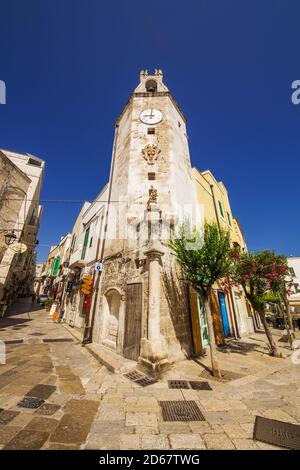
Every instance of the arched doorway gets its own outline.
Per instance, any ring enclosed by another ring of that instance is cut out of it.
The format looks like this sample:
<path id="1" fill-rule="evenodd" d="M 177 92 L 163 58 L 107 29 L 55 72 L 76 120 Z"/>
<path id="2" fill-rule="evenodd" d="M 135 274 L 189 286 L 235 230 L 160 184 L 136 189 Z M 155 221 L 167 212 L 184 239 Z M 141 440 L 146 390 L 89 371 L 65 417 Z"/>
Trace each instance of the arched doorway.
<path id="1" fill-rule="evenodd" d="M 119 292 L 115 289 L 111 289 L 104 295 L 104 317 L 105 321 L 104 336 L 104 342 L 113 348 L 117 348 L 118 342 L 119 317 L 121 300 L 121 296 Z"/>

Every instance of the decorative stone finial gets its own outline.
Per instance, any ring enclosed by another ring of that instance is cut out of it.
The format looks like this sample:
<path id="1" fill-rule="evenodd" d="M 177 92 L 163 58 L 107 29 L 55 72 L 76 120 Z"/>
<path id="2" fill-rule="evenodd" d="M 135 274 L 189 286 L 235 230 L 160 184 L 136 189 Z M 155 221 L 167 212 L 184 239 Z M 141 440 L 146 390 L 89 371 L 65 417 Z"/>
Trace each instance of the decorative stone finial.
<path id="1" fill-rule="evenodd" d="M 157 201 L 158 193 L 157 189 L 155 189 L 152 185 L 151 188 L 149 190 L 149 198 L 148 203 L 155 203 L 156 205 Z"/>

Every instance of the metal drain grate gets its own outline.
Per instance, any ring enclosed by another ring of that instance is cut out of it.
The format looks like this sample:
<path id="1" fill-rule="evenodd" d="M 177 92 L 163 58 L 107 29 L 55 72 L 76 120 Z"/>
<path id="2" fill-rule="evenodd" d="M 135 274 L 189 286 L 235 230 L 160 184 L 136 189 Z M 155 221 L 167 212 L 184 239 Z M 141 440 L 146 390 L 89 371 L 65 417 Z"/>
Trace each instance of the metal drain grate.
<path id="1" fill-rule="evenodd" d="M 144 387 L 145 386 L 151 385 L 157 382 L 156 381 L 154 378 L 151 378 L 136 371 L 132 371 L 124 375 L 125 377 L 137 384 Z"/>
<path id="2" fill-rule="evenodd" d="M 29 397 L 24 397 L 18 404 L 19 407 L 22 407 L 32 409 L 36 409 L 40 407 L 45 401 L 45 400 L 37 398 Z"/>
<path id="3" fill-rule="evenodd" d="M 191 400 L 185 401 L 160 401 L 159 403 L 161 407 L 164 422 L 165 421 L 204 421 L 205 419 L 203 415 L 197 405 L 195 401 Z"/>
<path id="4" fill-rule="evenodd" d="M 169 380 L 168 383 L 169 388 L 172 389 L 189 389 L 189 385 L 187 381 L 183 380 Z"/>
<path id="5" fill-rule="evenodd" d="M 212 389 L 208 382 L 198 381 L 190 381 L 189 383 L 192 389 L 195 390 L 209 390 L 211 391 Z"/>
<path id="6" fill-rule="evenodd" d="M 139 379 L 143 378 L 143 375 L 135 371 L 132 371 L 126 374 L 123 375 L 130 380 L 134 381 L 137 380 L 141 380 Z"/>
<path id="7" fill-rule="evenodd" d="M 152 378 L 147 377 L 143 377 L 143 378 L 137 380 L 134 382 L 144 387 L 145 386 L 151 385 L 157 382 L 156 381 L 156 380 Z"/>
<path id="8" fill-rule="evenodd" d="M 15 367 L 1 374 L 1 378 L 6 377 L 11 377 L 13 375 L 18 373 L 17 368 L 18 367 Z"/>
<path id="9" fill-rule="evenodd" d="M 73 339 L 69 338 L 56 338 L 52 339 L 43 339 L 43 342 L 49 343 L 50 342 L 73 342 Z"/>

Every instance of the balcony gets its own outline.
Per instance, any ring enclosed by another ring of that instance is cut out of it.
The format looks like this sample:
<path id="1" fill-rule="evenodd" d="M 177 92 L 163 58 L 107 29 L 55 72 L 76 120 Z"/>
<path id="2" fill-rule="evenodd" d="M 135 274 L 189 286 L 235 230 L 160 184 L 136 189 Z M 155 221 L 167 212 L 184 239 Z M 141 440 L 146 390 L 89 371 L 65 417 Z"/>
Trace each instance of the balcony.
<path id="1" fill-rule="evenodd" d="M 81 268 L 85 267 L 86 263 L 86 260 L 82 260 L 81 258 L 82 248 L 79 248 L 73 252 L 70 257 L 69 264 L 69 268 Z"/>

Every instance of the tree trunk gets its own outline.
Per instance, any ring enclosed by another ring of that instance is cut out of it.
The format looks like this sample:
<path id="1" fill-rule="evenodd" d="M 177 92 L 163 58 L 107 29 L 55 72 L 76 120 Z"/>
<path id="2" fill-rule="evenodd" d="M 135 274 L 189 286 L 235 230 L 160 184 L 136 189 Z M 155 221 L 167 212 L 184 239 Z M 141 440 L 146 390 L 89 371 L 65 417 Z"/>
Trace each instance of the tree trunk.
<path id="1" fill-rule="evenodd" d="M 221 378 L 221 372 L 219 366 L 219 364 L 217 358 L 217 352 L 216 343 L 213 325 L 213 320 L 210 307 L 209 300 L 208 298 L 204 299 L 204 304 L 205 304 L 207 319 L 210 341 L 210 352 L 211 362 L 212 372 L 213 376 L 220 378 Z"/>
<path id="2" fill-rule="evenodd" d="M 269 342 L 271 353 L 272 356 L 277 357 L 282 357 L 273 338 L 272 334 L 266 319 L 265 314 L 263 308 L 262 310 L 258 310 L 259 315 L 262 323 L 264 327 L 267 338 Z"/>
<path id="3" fill-rule="evenodd" d="M 285 326 L 287 331 L 288 340 L 290 344 L 291 349 L 293 349 L 293 338 L 292 333 L 289 326 L 286 316 L 286 312 L 284 308 L 283 309 L 281 304 L 279 305 L 278 306 L 279 310 L 282 314 L 284 319 Z"/>
<path id="4" fill-rule="evenodd" d="M 282 294 L 283 302 L 284 300 L 285 309 L 287 317 L 288 325 L 294 339 L 294 332 L 293 334 L 294 329 L 292 319 L 291 310 L 287 297 L 286 289 Z"/>

